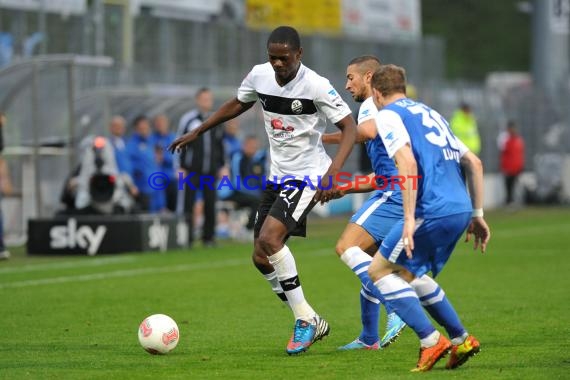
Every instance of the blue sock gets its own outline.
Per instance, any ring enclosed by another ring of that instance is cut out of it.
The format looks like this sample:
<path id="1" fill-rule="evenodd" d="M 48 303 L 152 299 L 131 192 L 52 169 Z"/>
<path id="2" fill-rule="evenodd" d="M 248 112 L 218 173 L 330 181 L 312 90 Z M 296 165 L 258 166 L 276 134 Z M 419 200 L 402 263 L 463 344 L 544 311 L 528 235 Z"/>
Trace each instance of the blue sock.
<path id="1" fill-rule="evenodd" d="M 445 328 L 448 334 L 451 339 L 463 336 L 466 332 L 456 312 L 446 296 L 442 288 L 429 276 L 425 275 L 414 280 L 410 284 L 416 292 L 421 303 L 436 322 Z"/>
<path id="2" fill-rule="evenodd" d="M 361 320 L 363 328 L 359 338 L 363 342 L 368 345 L 372 345 L 379 341 L 379 329 L 378 329 L 380 309 L 380 301 L 372 295 L 373 294 L 363 286 L 360 291 Z"/>
<path id="3" fill-rule="evenodd" d="M 383 298 L 378 290 L 371 281 L 368 274 L 368 269 L 372 259 L 371 257 L 358 247 L 349 247 L 340 258 L 358 277 L 362 285 L 360 293 L 361 315 L 361 319 L 363 328 L 359 339 L 363 342 L 369 345 L 376 343 L 379 339 L 379 333 L 378 331 L 380 303 Z"/>
<path id="4" fill-rule="evenodd" d="M 396 274 L 390 274 L 373 283 L 384 297 L 385 305 L 389 304 L 392 308 L 403 321 L 414 330 L 420 339 L 423 339 L 434 333 L 435 329 L 426 315 L 421 305 L 417 295 L 411 286 L 404 280 Z"/>

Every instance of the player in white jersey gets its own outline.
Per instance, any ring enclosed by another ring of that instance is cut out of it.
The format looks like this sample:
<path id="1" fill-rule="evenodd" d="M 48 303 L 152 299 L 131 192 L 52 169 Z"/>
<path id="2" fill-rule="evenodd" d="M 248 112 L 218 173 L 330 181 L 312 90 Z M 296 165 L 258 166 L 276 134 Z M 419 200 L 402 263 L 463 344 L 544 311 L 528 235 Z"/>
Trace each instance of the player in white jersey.
<path id="1" fill-rule="evenodd" d="M 196 129 L 174 141 L 169 150 L 177 151 L 211 128 L 237 116 L 249 109 L 258 99 L 263 107 L 265 127 L 270 143 L 271 165 L 270 176 L 258 210 L 254 231 L 254 243 L 253 262 L 271 285 L 273 290 L 292 310 L 296 320 L 293 334 L 287 345 L 286 353 L 295 354 L 308 350 L 309 345 L 329 334 L 329 327 L 326 321 L 317 314 L 305 299 L 298 275 L 294 258 L 285 243 L 290 235 L 305 236 L 306 215 L 317 202 L 325 202 L 335 197 L 337 192 L 336 177 L 350 153 L 355 139 L 355 124 L 348 106 L 328 81 L 301 63 L 302 50 L 298 33 L 294 28 L 283 26 L 277 28 L 270 34 L 267 44 L 269 62 L 255 66 L 243 81 L 238 91 L 237 97 L 225 103 Z M 325 118 L 335 124 L 343 132 L 337 155 L 331 160 L 325 151 L 321 140 L 326 127 Z"/>

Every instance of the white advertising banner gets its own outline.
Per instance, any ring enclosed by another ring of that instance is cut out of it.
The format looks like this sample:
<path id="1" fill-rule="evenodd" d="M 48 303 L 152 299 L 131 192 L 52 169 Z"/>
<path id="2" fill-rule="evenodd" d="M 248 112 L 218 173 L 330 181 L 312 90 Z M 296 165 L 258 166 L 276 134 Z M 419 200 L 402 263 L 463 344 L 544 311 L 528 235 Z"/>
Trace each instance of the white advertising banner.
<path id="1" fill-rule="evenodd" d="M 419 0 L 342 0 L 342 17 L 343 31 L 347 35 L 382 41 L 413 41 L 421 38 L 421 9 Z"/>
<path id="2" fill-rule="evenodd" d="M 8 8 L 22 10 L 36 11 L 41 9 L 42 3 L 46 12 L 63 14 L 67 15 L 72 14 L 80 15 L 85 13 L 86 9 L 86 0 L 12 0 L 0 0 L 0 8 Z"/>

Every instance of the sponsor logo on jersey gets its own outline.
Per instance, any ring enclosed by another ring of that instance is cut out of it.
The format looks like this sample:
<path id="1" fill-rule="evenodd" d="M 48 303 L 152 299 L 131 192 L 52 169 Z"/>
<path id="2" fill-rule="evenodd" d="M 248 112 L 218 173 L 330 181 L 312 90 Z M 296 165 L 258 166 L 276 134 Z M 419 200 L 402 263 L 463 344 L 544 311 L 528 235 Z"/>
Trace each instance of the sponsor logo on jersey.
<path id="1" fill-rule="evenodd" d="M 386 140 L 393 140 L 394 138 L 393 132 L 389 132 L 385 137 Z"/>
<path id="2" fill-rule="evenodd" d="M 333 97 L 337 96 L 338 95 L 335 89 L 334 88 L 332 89 L 327 93 Z"/>
<path id="3" fill-rule="evenodd" d="M 292 132 L 296 129 L 295 128 L 291 126 L 284 126 L 283 120 L 281 118 L 271 119 L 271 124 L 273 131 L 274 129 L 274 133 L 281 131 L 288 132 Z"/>

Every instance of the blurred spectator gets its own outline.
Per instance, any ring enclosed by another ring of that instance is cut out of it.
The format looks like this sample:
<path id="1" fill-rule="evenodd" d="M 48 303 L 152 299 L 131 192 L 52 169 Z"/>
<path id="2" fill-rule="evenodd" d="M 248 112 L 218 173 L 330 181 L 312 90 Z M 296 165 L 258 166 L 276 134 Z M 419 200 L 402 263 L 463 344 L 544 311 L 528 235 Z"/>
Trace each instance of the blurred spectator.
<path id="1" fill-rule="evenodd" d="M 476 119 L 472 112 L 470 105 L 464 102 L 465 103 L 461 103 L 460 107 L 454 114 L 451 120 L 450 125 L 453 132 L 469 149 L 471 151 L 477 155 L 479 155 L 481 148 L 481 144 Z"/>
<path id="2" fill-rule="evenodd" d="M 175 158 L 175 167 L 182 171 L 185 177 L 190 173 L 189 181 L 193 186 L 185 186 L 185 192 L 178 192 L 179 198 L 183 198 L 184 202 L 179 202 L 177 209 L 178 213 L 184 210 L 188 227 L 189 246 L 193 241 L 193 228 L 194 224 L 193 211 L 197 189 L 201 189 L 204 200 L 204 218 L 202 240 L 205 246 L 214 246 L 214 239 L 216 220 L 215 206 L 217 197 L 214 183 L 210 182 L 209 179 L 217 179 L 219 171 L 224 164 L 223 129 L 212 129 L 199 137 Z M 212 92 L 206 88 L 201 88 L 197 93 L 195 97 L 197 108 L 186 113 L 180 119 L 177 136 L 180 136 L 198 127 L 210 115 L 214 102 Z M 210 185 L 203 185 L 205 179 Z"/>
<path id="3" fill-rule="evenodd" d="M 6 124 L 7 120 L 7 119 L 4 113 L 2 112 L 0 112 L 0 155 L 3 151 L 4 147 L 4 125 Z"/>
<path id="4" fill-rule="evenodd" d="M 8 166 L 5 160 L 0 156 L 0 201 L 4 196 L 8 196 L 12 194 L 13 189 Z M 0 207 L 0 260 L 7 259 L 10 257 L 10 252 L 6 248 L 4 240 L 3 217 L 2 211 Z"/>
<path id="5" fill-rule="evenodd" d="M 170 132 L 170 122 L 167 116 L 161 113 L 154 118 L 153 123 L 154 131 L 152 135 L 153 143 L 155 147 L 155 155 L 159 170 L 167 175 L 170 179 L 169 184 L 164 193 L 167 209 L 172 212 L 176 211 L 177 184 L 176 182 L 177 178 L 174 168 L 173 155 L 167 153 L 168 146 L 173 142 L 176 137 L 175 133 Z"/>
<path id="6" fill-rule="evenodd" d="M 0 204 L 3 196 L 9 196 L 12 192 L 12 184 L 9 172 L 8 166 L 5 160 L 0 155 Z M 4 241 L 3 216 L 2 211 L 0 206 L 0 260 L 4 260 L 10 258 L 10 252 L 6 248 Z M 4 147 L 3 132 L 4 127 L 7 123 L 7 119 L 4 113 L 0 112 L 0 153 L 2 153 Z"/>
<path id="7" fill-rule="evenodd" d="M 517 127 L 515 122 L 511 120 L 507 124 L 507 130 L 498 135 L 498 146 L 500 153 L 500 165 L 501 171 L 505 177 L 506 204 L 511 206 L 514 202 L 514 190 L 518 177 L 523 172 L 525 161 L 525 152 L 524 141 L 518 132 Z"/>
<path id="8" fill-rule="evenodd" d="M 261 197 L 263 180 L 263 176 L 265 176 L 265 151 L 259 151 L 259 141 L 256 136 L 251 136 L 245 137 L 241 150 L 233 155 L 230 163 L 231 188 L 225 195 L 224 200 L 234 201 L 238 208 L 249 208 L 249 216 L 248 221 L 245 227 L 252 235 L 257 208 Z"/>
<path id="9" fill-rule="evenodd" d="M 225 154 L 228 161 L 231 160 L 233 155 L 241 150 L 241 142 L 238 136 L 240 131 L 238 118 L 228 120 L 225 124 L 224 136 L 223 138 Z"/>
<path id="10" fill-rule="evenodd" d="M 113 148 L 118 171 L 129 193 L 133 198 L 137 198 L 139 191 L 133 181 L 133 167 L 129 153 L 127 150 L 125 138 L 126 128 L 126 123 L 124 118 L 117 115 L 112 118 L 109 126 L 109 130 L 111 134 L 110 141 Z"/>
<path id="11" fill-rule="evenodd" d="M 134 131 L 127 144 L 127 150 L 133 166 L 133 180 L 139 191 L 139 201 L 142 210 L 156 213 L 165 207 L 165 197 L 163 191 L 154 191 L 149 184 L 149 179 L 153 173 L 159 172 L 158 166 L 155 160 L 155 149 L 151 137 L 151 129 L 148 119 L 144 116 L 137 116 L 133 122 Z"/>

